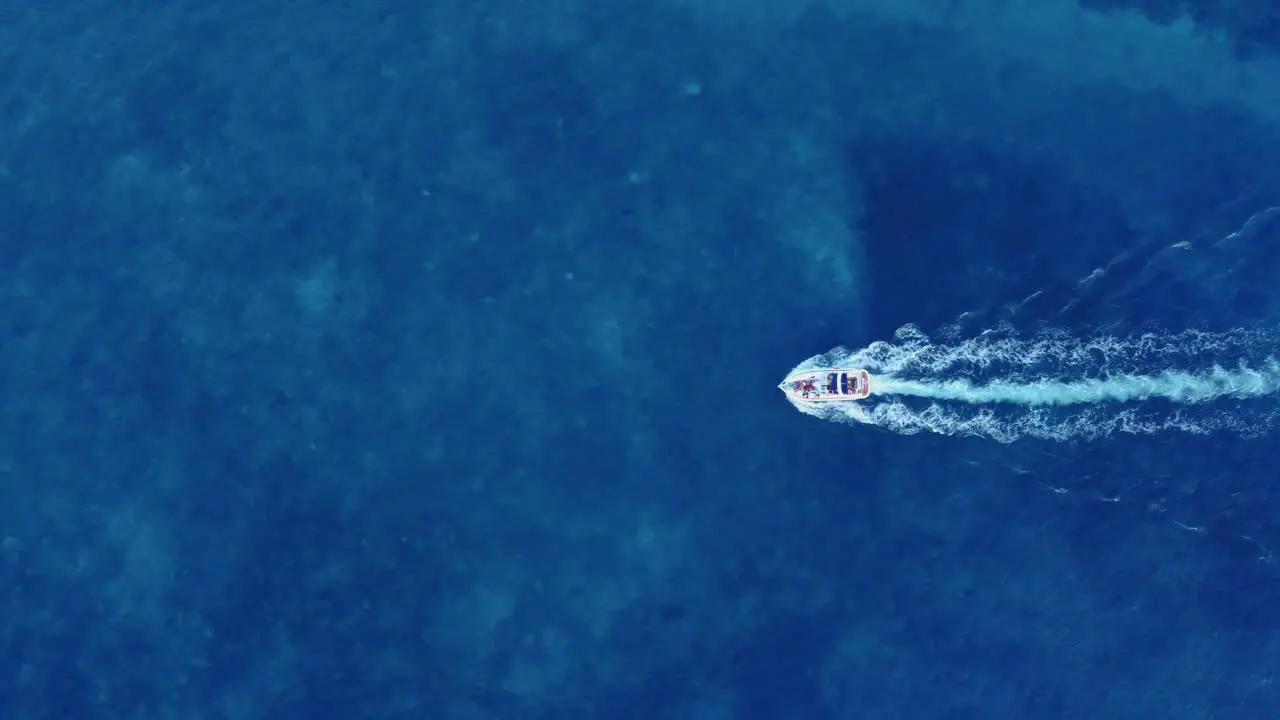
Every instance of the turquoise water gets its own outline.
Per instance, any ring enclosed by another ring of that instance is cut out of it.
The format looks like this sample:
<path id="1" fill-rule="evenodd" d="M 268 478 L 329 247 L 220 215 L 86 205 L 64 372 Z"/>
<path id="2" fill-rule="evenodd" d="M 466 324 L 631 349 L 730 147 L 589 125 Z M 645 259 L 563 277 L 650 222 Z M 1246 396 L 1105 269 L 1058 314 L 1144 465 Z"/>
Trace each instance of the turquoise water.
<path id="1" fill-rule="evenodd" d="M 775 388 L 788 369 L 816 353 L 891 339 L 904 324 L 976 334 L 1002 321 L 1030 334 L 1050 325 L 1074 336 L 1184 330 L 1269 332 L 1280 312 L 1273 279 L 1280 228 L 1246 223 L 1280 202 L 1279 65 L 1259 27 L 1163 25 L 1129 13 L 1093 14 L 1056 0 L 1031 7 L 955 2 L 941 15 L 905 3 L 592 5 L 567 3 L 248 5 L 87 3 L 11 8 L 3 25 L 4 102 L 0 106 L 0 390 L 0 566 L 3 717 L 800 718 L 1274 717 L 1280 626 L 1273 436 L 1118 433 L 1086 442 L 894 433 L 879 427 L 826 422 L 797 412 Z"/>

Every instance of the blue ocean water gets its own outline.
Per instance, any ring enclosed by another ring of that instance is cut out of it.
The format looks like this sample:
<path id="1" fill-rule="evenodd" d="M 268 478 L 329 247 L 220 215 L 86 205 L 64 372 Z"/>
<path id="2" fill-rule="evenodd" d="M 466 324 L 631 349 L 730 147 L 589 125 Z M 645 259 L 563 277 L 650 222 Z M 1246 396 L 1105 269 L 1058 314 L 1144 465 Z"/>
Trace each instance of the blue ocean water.
<path id="1" fill-rule="evenodd" d="M 0 253 L 0 597 L 3 601 L 0 718 L 827 718 L 1274 717 L 1280 707 L 1280 538 L 1273 437 L 1120 434 L 1094 442 L 996 441 L 827 423 L 795 412 L 774 387 L 788 369 L 817 352 L 889 338 L 906 322 L 931 330 L 967 313 L 1077 331 L 1268 328 L 1280 314 L 1273 278 L 1280 228 L 1228 238 L 1280 199 L 1280 61 L 1264 46 L 1242 55 L 1230 28 L 1079 9 L 1072 3 L 891 2 L 590 4 L 586 3 L 153 4 L 78 2 L 1 12 Z M 1099 266 L 1111 268 L 1102 286 L 1078 284 Z M 1001 310 L 1039 291 L 1042 302 Z"/>

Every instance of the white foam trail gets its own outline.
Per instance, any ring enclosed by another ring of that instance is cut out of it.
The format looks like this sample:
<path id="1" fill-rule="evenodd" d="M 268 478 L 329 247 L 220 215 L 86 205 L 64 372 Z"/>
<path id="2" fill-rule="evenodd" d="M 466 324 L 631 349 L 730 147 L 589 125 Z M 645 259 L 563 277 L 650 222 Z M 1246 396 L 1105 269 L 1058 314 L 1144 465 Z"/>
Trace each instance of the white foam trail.
<path id="1" fill-rule="evenodd" d="M 1280 335 L 1263 331 L 1151 333 L 1131 338 L 1104 337 L 1074 338 L 1062 331 L 1047 332 L 1030 339 L 1021 339 L 1002 329 L 951 345 L 936 343 L 910 325 L 897 332 L 898 343 L 879 342 L 852 353 L 840 348 L 802 363 L 796 370 L 818 367 L 861 367 L 873 373 L 873 396 L 865 401 L 817 406 L 793 400 L 798 410 L 827 419 L 870 424 L 906 434 L 927 430 L 944 434 L 979 435 L 1007 442 L 1026 437 L 1061 440 L 1102 437 L 1117 432 L 1149 434 L 1171 430 L 1203 434 L 1223 430 L 1254 436 L 1271 429 L 1280 410 Z"/>
<path id="2" fill-rule="evenodd" d="M 903 395 L 944 400 L 954 400 L 973 404 L 1008 403 L 1034 407 L 1048 405 L 1070 405 L 1090 403 L 1142 401 L 1160 397 L 1178 403 L 1202 403 L 1225 397 L 1247 398 L 1274 393 L 1280 388 L 1280 367 L 1272 360 L 1266 370 L 1257 371 L 1247 369 L 1231 372 L 1215 366 L 1208 374 L 1198 375 L 1182 372 L 1167 372 L 1153 376 L 1123 376 L 1067 382 L 1049 380 L 1027 383 L 1021 383 L 996 380 L 986 385 L 976 385 L 967 380 L 923 382 L 898 380 L 891 377 L 880 377 L 875 386 L 880 394 Z"/>

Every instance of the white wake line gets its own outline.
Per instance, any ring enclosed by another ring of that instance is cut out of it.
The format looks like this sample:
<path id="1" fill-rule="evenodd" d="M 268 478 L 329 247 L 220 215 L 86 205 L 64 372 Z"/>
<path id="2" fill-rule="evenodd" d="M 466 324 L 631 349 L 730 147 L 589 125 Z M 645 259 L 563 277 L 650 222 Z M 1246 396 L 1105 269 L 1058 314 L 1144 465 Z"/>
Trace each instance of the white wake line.
<path id="1" fill-rule="evenodd" d="M 985 385 L 976 385 L 966 380 L 944 381 L 912 381 L 883 377 L 876 380 L 876 393 L 902 395 L 979 404 L 1008 403 L 1029 406 L 1068 405 L 1107 402 L 1139 401 L 1155 398 L 1161 398 L 1180 403 L 1202 403 L 1225 397 L 1246 398 L 1261 396 L 1280 391 L 1280 366 L 1272 364 L 1264 371 L 1247 370 L 1229 371 L 1219 368 L 1203 374 L 1169 372 L 1151 376 L 1123 376 L 1067 382 L 1049 380 L 1021 383 L 994 381 Z"/>

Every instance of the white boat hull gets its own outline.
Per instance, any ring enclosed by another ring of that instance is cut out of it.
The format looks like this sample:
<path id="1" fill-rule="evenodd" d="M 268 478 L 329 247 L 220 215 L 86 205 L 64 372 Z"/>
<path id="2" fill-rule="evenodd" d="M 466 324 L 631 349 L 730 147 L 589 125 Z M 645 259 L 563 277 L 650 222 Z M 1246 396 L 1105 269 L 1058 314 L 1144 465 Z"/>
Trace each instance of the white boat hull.
<path id="1" fill-rule="evenodd" d="M 799 402 L 821 404 L 837 402 L 851 402 L 865 399 L 871 395 L 871 377 L 867 370 L 850 368 L 816 368 L 790 374 L 778 387 L 791 398 Z"/>

